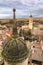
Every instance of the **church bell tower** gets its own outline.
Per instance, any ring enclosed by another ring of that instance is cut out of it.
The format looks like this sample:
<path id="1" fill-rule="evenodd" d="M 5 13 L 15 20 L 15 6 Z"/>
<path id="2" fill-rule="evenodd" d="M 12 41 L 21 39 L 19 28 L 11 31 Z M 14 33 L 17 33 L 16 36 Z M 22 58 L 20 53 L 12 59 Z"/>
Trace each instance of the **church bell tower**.
<path id="1" fill-rule="evenodd" d="M 33 19 L 32 15 L 30 15 L 29 20 L 29 29 L 32 29 L 33 27 Z"/>

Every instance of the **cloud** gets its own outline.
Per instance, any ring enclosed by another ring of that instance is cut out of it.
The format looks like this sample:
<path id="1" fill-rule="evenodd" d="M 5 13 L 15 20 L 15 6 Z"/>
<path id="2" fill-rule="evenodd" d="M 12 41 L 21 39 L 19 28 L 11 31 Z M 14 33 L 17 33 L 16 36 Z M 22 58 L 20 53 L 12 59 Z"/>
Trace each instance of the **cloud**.
<path id="1" fill-rule="evenodd" d="M 9 18 L 13 16 L 12 13 L 13 15 L 12 9 L 10 8 L 1 8 L 0 6 L 0 18 Z"/>
<path id="2" fill-rule="evenodd" d="M 7 18 L 13 17 L 13 13 L 12 9 L 15 8 L 16 8 L 16 17 L 29 17 L 30 13 L 31 15 L 32 13 L 33 17 L 43 16 L 43 0 L 0 0 L 0 17 L 4 18 L 7 17 L 5 18 L 9 17 Z M 2 15 L 1 16 L 1 14 L 2 14 Z"/>
<path id="3" fill-rule="evenodd" d="M 36 15 L 34 16 L 41 17 L 39 16 L 43 17 L 43 8 L 39 8 L 39 9 L 33 11 L 33 13 Z"/>
<path id="4" fill-rule="evenodd" d="M 23 7 L 25 8 L 23 9 L 28 9 L 26 8 L 31 9 L 33 8 L 34 10 L 36 6 L 38 8 L 40 4 L 40 6 L 43 5 L 42 2 L 43 4 L 43 0 L 1 0 L 0 5 L 1 6 L 6 7 L 10 7 L 14 8 L 13 7 L 22 9 L 20 7 L 24 8 Z M 4 3 L 3 4 L 3 2 L 4 2 Z"/>

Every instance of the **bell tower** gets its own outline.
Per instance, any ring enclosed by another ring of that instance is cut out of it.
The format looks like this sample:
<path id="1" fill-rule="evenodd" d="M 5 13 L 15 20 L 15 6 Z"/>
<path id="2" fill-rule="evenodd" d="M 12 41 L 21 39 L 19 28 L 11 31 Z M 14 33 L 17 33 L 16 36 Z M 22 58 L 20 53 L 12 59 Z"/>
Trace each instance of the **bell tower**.
<path id="1" fill-rule="evenodd" d="M 29 20 L 29 29 L 32 29 L 33 27 L 33 19 L 32 15 L 30 15 Z"/>

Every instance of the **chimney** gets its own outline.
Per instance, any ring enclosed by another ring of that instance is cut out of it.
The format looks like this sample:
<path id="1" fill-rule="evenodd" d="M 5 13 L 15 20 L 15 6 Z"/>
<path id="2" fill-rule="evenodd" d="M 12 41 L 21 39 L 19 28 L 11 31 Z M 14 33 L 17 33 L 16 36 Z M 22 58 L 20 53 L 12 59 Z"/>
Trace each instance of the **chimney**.
<path id="1" fill-rule="evenodd" d="M 15 15 L 16 9 L 13 9 L 13 19 L 15 19 Z"/>

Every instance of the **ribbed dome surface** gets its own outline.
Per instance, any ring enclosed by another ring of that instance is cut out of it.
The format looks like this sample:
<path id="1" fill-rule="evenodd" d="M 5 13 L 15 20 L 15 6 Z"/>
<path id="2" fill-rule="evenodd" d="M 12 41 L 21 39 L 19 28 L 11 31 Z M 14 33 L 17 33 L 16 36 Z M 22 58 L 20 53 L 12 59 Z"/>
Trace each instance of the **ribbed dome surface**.
<path id="1" fill-rule="evenodd" d="M 3 58 L 7 61 L 12 62 L 20 62 L 24 60 L 28 57 L 28 50 L 26 45 L 23 39 L 22 38 L 18 38 L 16 39 L 11 39 L 8 41 L 3 49 L 2 54 Z"/>

